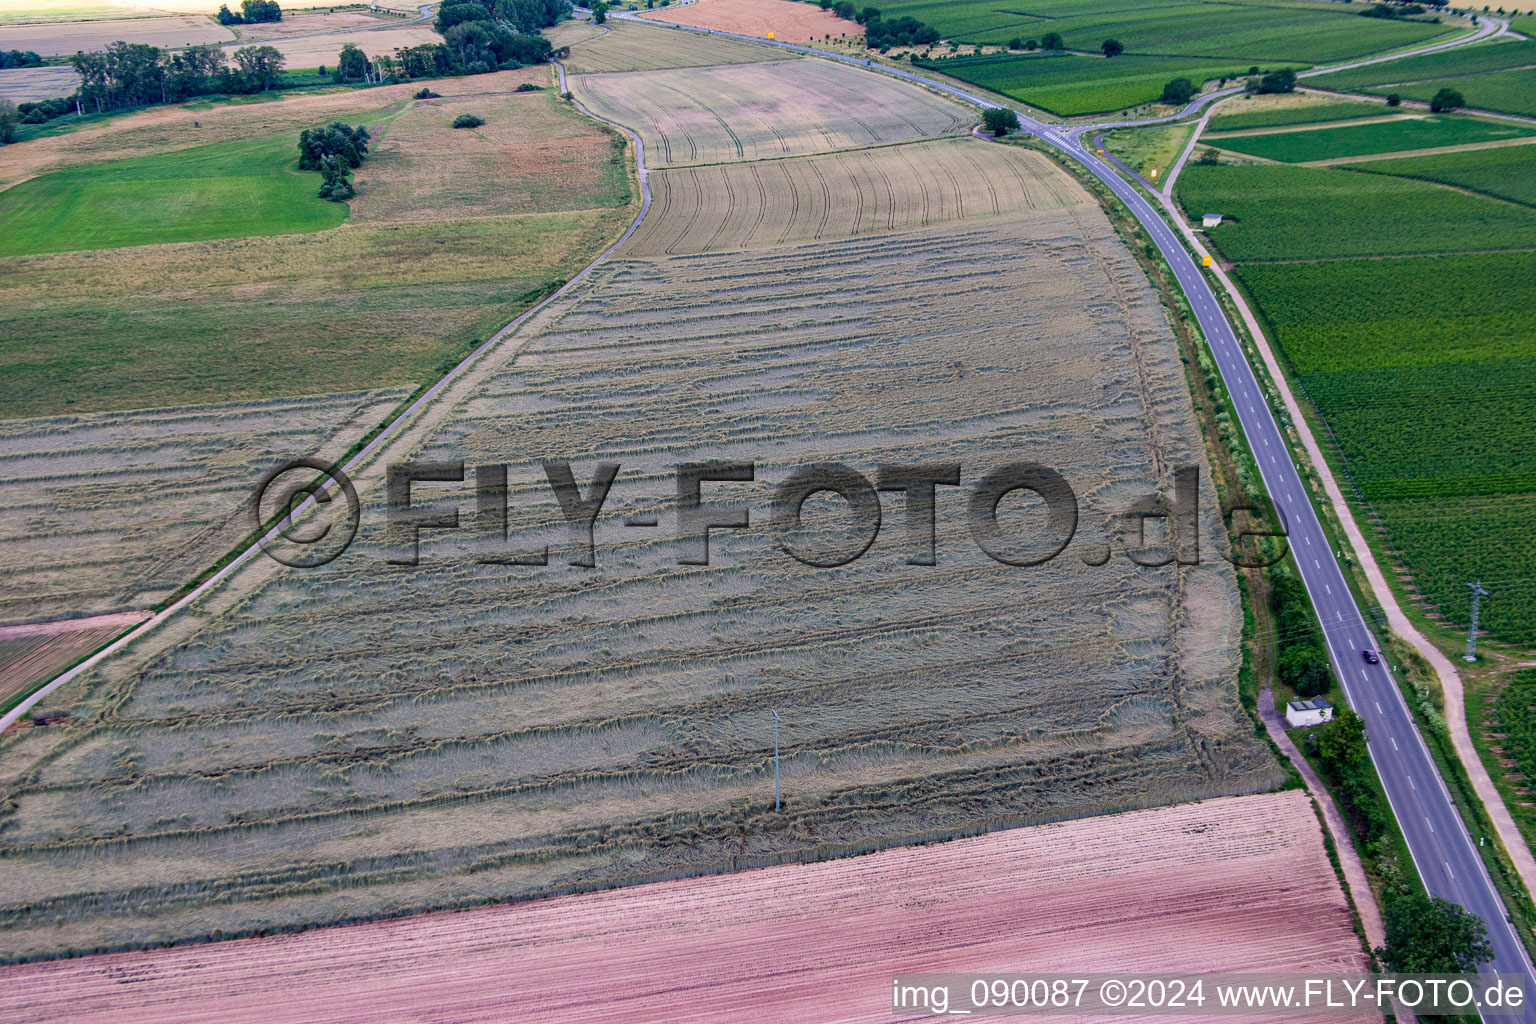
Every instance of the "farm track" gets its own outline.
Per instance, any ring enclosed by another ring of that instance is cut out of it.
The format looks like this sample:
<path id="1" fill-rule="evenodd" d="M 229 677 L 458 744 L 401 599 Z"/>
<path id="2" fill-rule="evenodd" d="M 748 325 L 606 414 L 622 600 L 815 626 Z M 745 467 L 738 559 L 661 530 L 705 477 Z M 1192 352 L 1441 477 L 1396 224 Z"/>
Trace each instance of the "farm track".
<path id="1" fill-rule="evenodd" d="M 687 458 L 755 458 L 759 477 L 735 492 L 761 513 L 773 483 L 804 462 L 834 459 L 859 467 L 951 457 L 970 479 L 1019 452 L 1063 468 L 1082 495 L 1081 537 L 1091 546 L 1120 537 L 1119 512 L 1204 456 L 1163 312 L 1089 197 L 1043 161 L 962 138 L 664 172 L 653 209 L 581 279 L 496 338 L 348 469 L 364 498 L 362 534 L 342 561 L 306 574 L 251 560 L 81 676 L 91 724 L 64 737 L 32 737 L 33 765 L 6 784 L 12 811 L 0 828 L 0 905 L 28 926 L 3 937 L 12 957 L 95 937 L 113 943 L 241 930 L 254 914 L 283 925 L 690 874 L 1274 784 L 1277 770 L 1236 707 L 1232 573 L 1224 565 L 1146 570 L 1122 561 L 1093 569 L 1072 556 L 1033 570 L 1022 602 L 1017 573 L 976 552 L 958 522 L 940 517 L 941 567 L 912 570 L 893 541 L 843 571 L 806 571 L 760 534 L 715 537 L 716 566 L 677 567 L 670 502 L 649 498 Z M 503 462 L 511 466 L 506 551 L 549 546 L 549 569 L 476 565 L 483 540 L 427 537 L 417 570 L 386 567 L 380 466 L 388 457 Z M 662 529 L 639 537 L 606 518 L 598 527 L 599 572 L 573 574 L 537 463 L 547 457 L 618 460 L 624 468 L 609 506 L 657 511 Z M 757 112 L 709 97 L 709 135 L 640 114 L 670 145 L 783 155 L 811 139 L 845 148 L 818 111 L 857 105 L 836 93 L 767 132 Z M 858 128 L 866 141 L 963 125 L 963 110 L 906 88 L 911 110 Z M 762 803 L 767 707 L 784 715 L 785 813 Z M 992 299 L 999 288 L 1033 297 L 1001 314 Z M 902 168 L 924 169 L 923 189 L 897 191 Z M 851 71 L 819 72 L 829 83 L 871 88 Z M 803 172 L 786 207 L 776 175 Z M 1204 529 L 1220 537 L 1207 484 Z M 698 228 L 689 242 L 666 223 Z M 778 63 L 746 75 L 783 75 Z"/>

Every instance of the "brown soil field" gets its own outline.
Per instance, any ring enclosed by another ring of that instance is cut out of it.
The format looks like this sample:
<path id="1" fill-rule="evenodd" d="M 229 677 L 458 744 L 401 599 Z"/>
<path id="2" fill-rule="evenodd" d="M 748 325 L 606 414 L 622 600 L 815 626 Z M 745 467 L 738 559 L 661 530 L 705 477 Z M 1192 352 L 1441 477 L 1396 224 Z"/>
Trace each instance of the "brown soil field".
<path id="1" fill-rule="evenodd" d="M 804 43 L 820 40 L 826 35 L 838 36 L 848 31 L 850 23 L 815 5 L 784 0 L 699 0 L 694 5 L 642 12 L 640 16 L 649 20 L 705 28 L 785 42 Z"/>
<path id="2" fill-rule="evenodd" d="M 359 47 L 370 57 L 382 54 L 393 54 L 395 49 L 442 41 L 427 23 L 405 27 L 385 28 L 298 38 L 275 38 L 258 42 L 243 38 L 224 47 L 232 56 L 234 50 L 251 45 L 269 45 L 278 49 L 286 57 L 287 67 L 293 69 L 312 68 L 322 64 L 333 67 L 343 45 L 350 43 Z"/>
<path id="3" fill-rule="evenodd" d="M 638 255 L 671 255 L 750 248 L 926 227 L 1034 210 L 1059 209 L 1081 205 L 1081 192 L 1052 170 L 1042 155 L 961 138 L 810 157 L 657 171 L 649 176 L 656 211 L 636 232 L 631 251 Z"/>
<path id="4" fill-rule="evenodd" d="M 570 57 L 564 63 L 569 71 L 577 73 L 608 73 L 752 63 L 785 59 L 789 56 L 784 51 L 758 44 L 630 21 L 609 21 L 609 33 L 580 38 L 575 27 L 557 26 L 554 32 L 568 33 L 558 45 L 572 46 Z"/>
<path id="5" fill-rule="evenodd" d="M 0 626 L 0 703 L 38 683 L 52 677 L 150 615 L 147 610 L 23 625 Z"/>
<path id="6" fill-rule="evenodd" d="M 284 39 L 292 36 L 318 33 L 341 32 L 350 29 L 362 30 L 400 25 L 400 19 L 390 16 L 355 10 L 332 13 L 313 13 L 285 16 L 281 21 L 231 26 L 239 41 L 246 44 Z"/>
<path id="7" fill-rule="evenodd" d="M 794 156 L 964 133 L 975 120 L 966 108 L 914 86 L 824 60 L 811 58 L 773 63 L 597 75 L 578 75 L 569 80 L 572 89 L 597 115 L 635 127 L 645 142 L 647 165 L 661 167 Z"/>
<path id="8" fill-rule="evenodd" d="M 206 17 L 180 15 L 110 21 L 73 22 L 53 24 L 10 26 L 5 29 L 5 48 L 35 51 L 43 56 L 66 55 L 82 50 L 100 50 L 110 43 L 119 40 L 165 47 L 181 47 L 202 43 L 226 42 L 235 39 L 234 33 Z"/>
<path id="9" fill-rule="evenodd" d="M 1305 792 L 1292 791 L 1126 813 L 810 865 L 793 865 L 496 907 L 202 946 L 90 957 L 0 969 L 0 1021 L 123 1024 L 319 1024 L 356 1020 L 362 1005 L 371 1019 L 481 1021 L 530 1020 L 603 1024 L 642 1020 L 879 1022 L 892 1019 L 890 977 L 899 972 L 1043 972 L 1268 971 L 1365 973 L 1367 966 Z"/>
<path id="10" fill-rule="evenodd" d="M 73 93 L 80 83 L 80 77 L 69 67 L 45 67 L 41 68 L 21 68 L 0 70 L 0 98 L 19 103 L 67 96 Z"/>

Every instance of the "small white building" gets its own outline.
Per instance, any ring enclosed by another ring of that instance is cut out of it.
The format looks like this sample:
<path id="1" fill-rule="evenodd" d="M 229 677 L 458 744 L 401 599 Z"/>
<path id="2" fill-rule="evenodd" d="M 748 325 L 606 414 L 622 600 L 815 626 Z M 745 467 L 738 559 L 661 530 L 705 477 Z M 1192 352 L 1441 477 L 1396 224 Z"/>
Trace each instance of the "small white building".
<path id="1" fill-rule="evenodd" d="M 1207 213 L 1202 215 L 1202 228 L 1211 228 L 1221 224 L 1224 215 L 1219 213 Z"/>
<path id="2" fill-rule="evenodd" d="M 1320 697 L 1304 701 L 1292 701 L 1287 704 L 1285 718 L 1291 728 L 1321 724 L 1332 720 L 1334 709 L 1329 702 Z"/>

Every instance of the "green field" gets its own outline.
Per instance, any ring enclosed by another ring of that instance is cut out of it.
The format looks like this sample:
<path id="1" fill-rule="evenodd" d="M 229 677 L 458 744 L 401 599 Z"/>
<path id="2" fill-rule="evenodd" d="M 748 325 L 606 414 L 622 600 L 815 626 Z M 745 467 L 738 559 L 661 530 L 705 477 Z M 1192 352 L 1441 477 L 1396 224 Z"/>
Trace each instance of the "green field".
<path id="1" fill-rule="evenodd" d="M 1318 76 L 1309 79 L 1307 84 L 1327 89 L 1344 91 L 1355 90 L 1363 87 L 1485 73 L 1536 64 L 1536 40 L 1500 40 L 1416 56 Z"/>
<path id="2" fill-rule="evenodd" d="M 1208 123 L 1207 132 L 1220 132 L 1326 122 L 1358 118 L 1385 116 L 1393 112 L 1382 104 L 1360 101 L 1345 101 L 1216 115 Z"/>
<path id="3" fill-rule="evenodd" d="M 1536 68 L 1495 72 L 1467 77 L 1427 81 L 1415 84 L 1373 87 L 1363 91 L 1384 96 L 1394 92 L 1406 98 L 1428 102 L 1441 88 L 1449 87 L 1463 94 L 1467 107 L 1520 115 L 1536 116 Z"/>
<path id="4" fill-rule="evenodd" d="M 1158 100 L 1167 81 L 1184 76 L 1196 81 L 1225 77 L 1238 77 L 1248 68 L 1229 62 L 1193 61 L 1185 58 L 1124 56 L 1112 59 L 1061 53 L 1030 55 L 999 54 L 953 58 L 918 64 L 1014 98 L 1062 117 L 1108 112 Z"/>
<path id="5" fill-rule="evenodd" d="M 1263 166 L 1190 166 L 1178 182 L 1179 198 L 1186 211 L 1220 210 L 1230 219 L 1207 234 L 1236 265 L 1234 271 L 1298 380 L 1337 440 L 1352 481 L 1370 504 L 1367 518 L 1379 516 L 1421 595 L 1454 626 L 1465 624 L 1468 611 L 1465 584 L 1474 578 L 1518 582 L 1536 556 L 1536 447 L 1529 445 L 1529 410 L 1536 406 L 1536 244 L 1536 210 L 1385 173 L 1386 166 L 1480 183 L 1533 178 L 1526 146 L 1355 165 L 1345 169 Z M 1484 604 L 1485 627 L 1506 640 L 1536 643 L 1536 588 L 1509 583 L 1501 601 Z"/>
<path id="6" fill-rule="evenodd" d="M 1536 146 L 1516 146 L 1447 154 L 1414 157 L 1352 165 L 1351 170 L 1372 172 L 1424 179 L 1468 189 L 1531 206 L 1536 206 Z"/>
<path id="7" fill-rule="evenodd" d="M 1496 200 L 1461 193 L 1427 182 L 1338 169 L 1278 165 L 1210 166 L 1195 164 L 1185 167 L 1177 186 L 1185 211 L 1226 213 L 1228 220 L 1207 234 L 1233 261 L 1294 260 L 1492 250 L 1536 246 L 1536 211 L 1517 208 Z"/>
<path id="8" fill-rule="evenodd" d="M 1510 123 L 1444 115 L 1423 117 L 1409 117 L 1391 121 L 1227 138 L 1214 143 L 1226 150 L 1281 162 L 1295 163 L 1495 141 L 1536 135 L 1536 129 Z"/>
<path id="9" fill-rule="evenodd" d="M 0 193 L 0 218 L 8 227 L 0 236 L 0 257 L 178 242 L 315 232 L 331 228 L 346 220 L 348 206 L 316 198 L 320 174 L 297 171 L 294 140 L 286 137 L 211 145 L 158 156 L 105 162 L 43 175 Z"/>
<path id="10" fill-rule="evenodd" d="M 1500 743 L 1506 756 L 1514 759 L 1518 770 L 1528 785 L 1536 779 L 1536 669 L 1526 669 L 1517 673 L 1499 695 L 1494 710 L 1494 724 L 1503 735 Z"/>
<path id="11" fill-rule="evenodd" d="M 1121 40 L 1128 53 L 1315 64 L 1402 47 L 1452 31 L 1448 26 L 1421 22 L 1361 18 L 1357 9 L 1334 4 L 1248 2 L 1244 0 L 1186 0 L 1151 6 L 1131 0 L 1040 0 L 1008 10 L 984 0 L 913 0 L 879 6 L 886 18 L 909 15 L 934 26 L 947 38 L 968 42 L 1001 43 L 1013 38 L 1038 38 L 1049 31 L 1061 34 L 1070 49 L 1095 50 L 1106 37 Z"/>

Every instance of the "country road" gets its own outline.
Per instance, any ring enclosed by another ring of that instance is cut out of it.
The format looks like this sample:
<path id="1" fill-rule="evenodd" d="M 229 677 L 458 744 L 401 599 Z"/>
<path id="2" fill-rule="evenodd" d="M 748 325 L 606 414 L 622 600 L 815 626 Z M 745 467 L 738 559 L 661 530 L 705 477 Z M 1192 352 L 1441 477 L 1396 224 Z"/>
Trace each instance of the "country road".
<path id="1" fill-rule="evenodd" d="M 1208 279 L 1174 231 L 1147 199 L 1083 143 L 1082 133 L 1111 125 L 1059 127 L 1020 114 L 1021 130 L 1084 165 L 1127 206 L 1168 262 L 1205 336 L 1273 502 L 1286 525 L 1296 561 L 1323 628 L 1331 662 L 1352 707 L 1365 719 L 1372 757 L 1420 875 L 1429 892 L 1458 903 L 1485 919 L 1495 956 L 1483 969 L 1526 976 L 1526 993 L 1532 992 L 1536 970 L 1509 920 L 1500 897 L 1418 731 L 1386 660 L 1369 665 L 1361 652 L 1380 649 L 1356 604 L 1253 368 Z M 810 47 L 714 32 L 860 66 L 917 83 L 985 109 L 1000 104 L 945 82 Z M 1436 51 L 1498 35 L 1506 27 L 1489 19 L 1475 33 L 1411 53 Z M 1198 98 L 1176 116 L 1142 123 L 1155 123 L 1189 115 L 1221 94 Z M 1536 1007 L 1528 1003 L 1523 1015 L 1498 1018 L 1536 1022 Z"/>

